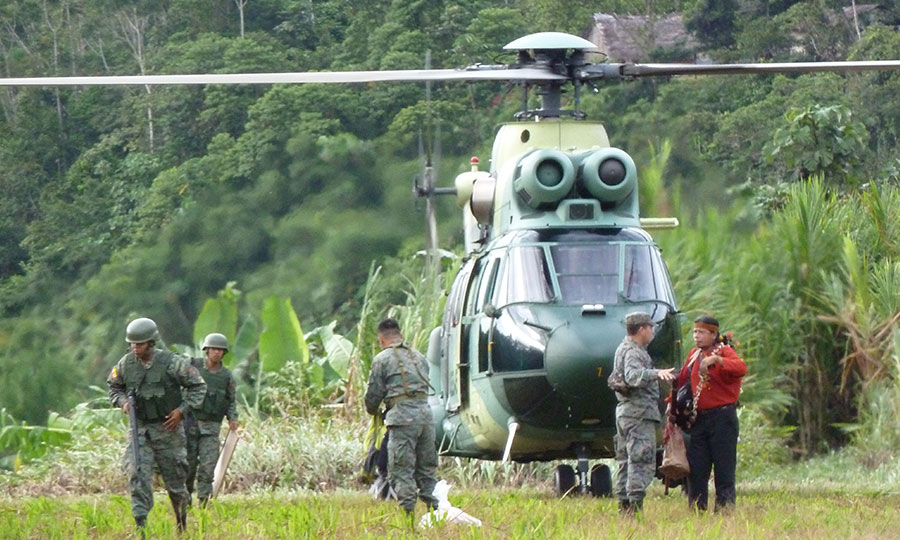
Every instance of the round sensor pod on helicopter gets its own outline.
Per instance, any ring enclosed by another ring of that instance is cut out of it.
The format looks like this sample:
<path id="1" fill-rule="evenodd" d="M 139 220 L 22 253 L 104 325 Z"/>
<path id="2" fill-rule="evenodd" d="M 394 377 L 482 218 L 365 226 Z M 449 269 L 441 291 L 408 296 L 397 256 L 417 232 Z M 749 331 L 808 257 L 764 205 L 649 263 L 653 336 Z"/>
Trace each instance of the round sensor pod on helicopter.
<path id="1" fill-rule="evenodd" d="M 595 151 L 583 160 L 579 169 L 579 176 L 584 186 L 594 197 L 603 202 L 620 202 L 631 193 L 636 185 L 637 179 L 636 167 L 631 157 L 625 152 L 617 148 L 611 147 Z"/>
<path id="2" fill-rule="evenodd" d="M 561 199 L 571 190 L 575 180 L 575 169 L 573 163 L 566 154 L 553 149 L 539 149 L 528 153 L 519 160 L 513 185 L 515 191 L 526 205 L 535 209 L 547 203 L 555 203 Z"/>

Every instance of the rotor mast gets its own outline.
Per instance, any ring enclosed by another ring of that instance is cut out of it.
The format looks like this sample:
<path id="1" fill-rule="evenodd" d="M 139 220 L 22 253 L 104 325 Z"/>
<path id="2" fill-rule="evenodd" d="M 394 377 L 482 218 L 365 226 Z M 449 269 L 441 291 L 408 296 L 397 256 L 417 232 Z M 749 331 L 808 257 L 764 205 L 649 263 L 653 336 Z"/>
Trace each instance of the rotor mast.
<path id="1" fill-rule="evenodd" d="M 567 116 L 583 120 L 587 115 L 578 109 L 580 102 L 580 81 L 573 76 L 576 69 L 580 69 L 587 65 L 585 58 L 585 51 L 598 49 L 593 43 L 576 36 L 555 32 L 542 32 L 522 37 L 506 45 L 504 49 L 518 51 L 517 68 L 538 69 L 560 76 L 558 80 L 525 80 L 523 87 L 523 109 L 515 115 L 517 120 L 530 119 L 556 118 Z M 575 93 L 575 109 L 562 109 L 562 87 L 570 81 L 574 83 Z M 541 104 L 539 109 L 527 109 L 527 93 L 531 85 L 537 86 L 536 94 L 540 96 Z"/>

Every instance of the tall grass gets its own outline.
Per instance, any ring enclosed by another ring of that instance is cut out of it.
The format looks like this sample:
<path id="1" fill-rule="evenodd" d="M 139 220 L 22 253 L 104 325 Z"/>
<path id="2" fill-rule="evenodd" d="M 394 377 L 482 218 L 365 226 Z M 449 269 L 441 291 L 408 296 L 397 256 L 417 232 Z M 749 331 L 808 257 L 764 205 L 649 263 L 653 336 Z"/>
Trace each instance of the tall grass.
<path id="1" fill-rule="evenodd" d="M 717 316 L 725 329 L 734 332 L 739 352 L 750 366 L 741 400 L 763 410 L 770 421 L 787 428 L 794 427 L 793 447 L 800 456 L 823 451 L 847 441 L 846 426 L 872 418 L 856 414 L 869 408 L 866 386 L 881 379 L 894 380 L 899 376 L 890 352 L 900 313 L 898 246 L 900 242 L 900 189 L 890 186 L 837 196 L 818 179 L 792 185 L 778 212 L 748 230 L 742 229 L 736 212 L 711 209 L 685 222 L 683 228 L 659 235 L 687 323 L 703 311 Z M 688 323 L 683 332 L 686 343 L 690 343 Z M 867 444 L 857 437 L 855 444 Z"/>
<path id="2" fill-rule="evenodd" d="M 250 410 L 240 410 L 243 425 L 239 442 L 226 479 L 225 492 L 251 494 L 279 492 L 287 493 L 328 492 L 344 490 L 363 491 L 368 488 L 361 474 L 361 464 L 365 454 L 362 441 L 367 425 L 364 417 L 349 418 L 336 408 L 307 411 L 304 416 L 258 417 Z M 127 488 L 121 463 L 126 441 L 126 425 L 122 422 L 73 432 L 73 439 L 69 447 L 52 449 L 45 457 L 23 464 L 17 472 L 0 473 L 0 494 L 17 497 L 26 496 L 114 493 L 127 494 Z M 900 462 L 894 458 L 897 441 L 896 387 L 881 388 L 881 396 L 867 413 L 878 417 L 863 423 L 857 436 L 883 440 L 877 452 L 861 454 L 857 451 L 834 455 L 841 465 L 833 467 L 842 474 L 851 489 L 854 483 L 887 490 L 900 490 Z M 738 446 L 738 481 L 762 486 L 781 481 L 805 463 L 793 464 L 787 444 L 791 430 L 771 426 L 755 408 L 745 407 L 740 410 L 741 434 Z M 495 488 L 551 490 L 555 463 L 503 463 L 442 456 L 438 475 L 456 486 L 455 491 Z M 821 486 L 829 488 L 833 472 L 822 475 Z M 816 479 L 804 479 L 804 485 L 811 485 Z M 615 470 L 615 464 L 607 459 L 606 464 Z"/>
<path id="3" fill-rule="evenodd" d="M 365 452 L 362 442 L 368 421 L 361 416 L 351 418 L 332 408 L 308 410 L 301 416 L 283 416 L 263 417 L 250 408 L 242 408 L 240 414 L 242 423 L 241 436 L 226 478 L 225 490 L 229 492 L 257 493 L 278 490 L 293 492 L 320 492 L 341 489 L 366 490 L 361 467 Z M 125 423 L 118 423 L 74 431 L 71 443 L 66 447 L 52 448 L 45 457 L 21 465 L 18 472 L 0 473 L 0 487 L 15 495 L 51 495 L 126 492 L 126 484 L 121 463 L 127 433 Z M 443 458 L 439 474 L 455 485 L 465 488 L 543 486 L 553 477 L 550 464 L 506 464 L 457 458 Z"/>

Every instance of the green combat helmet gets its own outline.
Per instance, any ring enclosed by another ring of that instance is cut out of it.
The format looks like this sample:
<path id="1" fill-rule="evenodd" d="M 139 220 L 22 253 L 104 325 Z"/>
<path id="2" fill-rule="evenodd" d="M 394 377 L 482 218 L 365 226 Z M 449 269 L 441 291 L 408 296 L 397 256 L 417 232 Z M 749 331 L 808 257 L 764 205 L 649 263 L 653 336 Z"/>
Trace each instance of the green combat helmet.
<path id="1" fill-rule="evenodd" d="M 156 324 L 152 319 L 146 318 L 139 318 L 130 322 L 126 328 L 126 342 L 131 343 L 141 343 L 158 340 L 158 329 Z"/>
<path id="2" fill-rule="evenodd" d="M 217 333 L 212 333 L 207 335 L 202 344 L 201 349 L 205 351 L 208 348 L 216 348 L 223 349 L 228 352 L 228 345 L 227 338 L 223 334 Z"/>

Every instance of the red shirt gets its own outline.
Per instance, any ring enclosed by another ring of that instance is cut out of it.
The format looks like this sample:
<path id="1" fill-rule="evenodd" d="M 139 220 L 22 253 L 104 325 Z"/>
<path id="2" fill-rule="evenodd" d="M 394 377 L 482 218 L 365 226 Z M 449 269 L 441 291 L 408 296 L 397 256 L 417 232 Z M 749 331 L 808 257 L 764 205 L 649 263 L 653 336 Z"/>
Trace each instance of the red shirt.
<path id="1" fill-rule="evenodd" d="M 739 358 L 735 350 L 728 346 L 724 346 L 715 353 L 722 358 L 722 364 L 712 364 L 708 370 L 708 377 L 700 394 L 697 406 L 697 410 L 704 410 L 738 402 L 742 378 L 747 372 L 747 367 L 744 361 Z M 691 378 L 693 392 L 696 396 L 700 382 L 699 370 L 701 359 L 711 355 L 701 352 L 691 365 Z M 689 353 L 685 364 L 679 374 L 675 388 L 681 387 L 687 379 L 687 371 L 690 360 L 698 349 L 694 348 Z"/>

